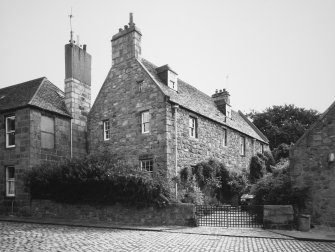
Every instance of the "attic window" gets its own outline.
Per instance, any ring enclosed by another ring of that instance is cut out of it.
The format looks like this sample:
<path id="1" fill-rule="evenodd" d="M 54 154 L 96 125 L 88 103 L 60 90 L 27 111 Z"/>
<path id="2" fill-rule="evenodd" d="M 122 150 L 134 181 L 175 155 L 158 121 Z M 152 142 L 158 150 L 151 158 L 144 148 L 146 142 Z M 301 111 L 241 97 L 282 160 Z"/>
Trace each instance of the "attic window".
<path id="1" fill-rule="evenodd" d="M 171 80 L 170 79 L 171 86 L 174 90 L 175 88 L 175 82 Z"/>
<path id="2" fill-rule="evenodd" d="M 176 91 L 177 91 L 177 75 L 171 71 L 168 70 L 168 86 L 172 89 Z"/>
<path id="3" fill-rule="evenodd" d="M 168 65 L 166 65 L 156 68 L 157 73 L 161 81 L 169 87 L 174 90 L 177 91 L 178 86 L 177 81 L 177 73 L 172 70 Z"/>

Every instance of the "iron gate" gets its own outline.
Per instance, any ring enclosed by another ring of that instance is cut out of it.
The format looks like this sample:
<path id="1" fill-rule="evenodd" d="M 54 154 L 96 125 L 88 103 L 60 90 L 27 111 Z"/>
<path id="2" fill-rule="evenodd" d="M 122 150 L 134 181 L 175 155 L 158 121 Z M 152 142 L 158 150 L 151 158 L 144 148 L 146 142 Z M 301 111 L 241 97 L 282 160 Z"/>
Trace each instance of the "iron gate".
<path id="1" fill-rule="evenodd" d="M 254 206 L 249 205 L 243 206 L 219 205 L 196 205 L 196 216 L 197 226 L 204 226 L 227 227 L 233 227 L 254 228 L 252 227 L 263 228 L 263 206 L 258 205 Z"/>

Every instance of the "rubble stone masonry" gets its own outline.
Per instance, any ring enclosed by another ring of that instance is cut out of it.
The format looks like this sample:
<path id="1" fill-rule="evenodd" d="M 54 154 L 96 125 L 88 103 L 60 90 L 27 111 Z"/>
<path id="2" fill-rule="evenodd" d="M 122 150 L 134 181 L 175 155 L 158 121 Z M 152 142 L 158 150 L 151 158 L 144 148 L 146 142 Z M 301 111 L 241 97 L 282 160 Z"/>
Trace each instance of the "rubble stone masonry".
<path id="1" fill-rule="evenodd" d="M 89 153 L 94 153 L 106 151 L 115 154 L 122 159 L 127 161 L 128 164 L 134 167 L 139 167 L 139 159 L 153 159 L 154 163 L 154 171 L 166 176 L 166 98 L 135 58 L 132 58 L 128 60 L 113 66 L 106 79 L 92 108 L 89 115 L 88 126 L 88 131 Z M 150 133 L 142 133 L 141 128 L 141 113 L 145 111 L 149 111 L 150 117 Z M 110 124 L 110 140 L 104 141 L 103 134 L 103 121 L 109 120 Z"/>
<path id="2" fill-rule="evenodd" d="M 290 155 L 290 174 L 293 185 L 299 187 L 309 187 L 311 191 L 311 197 L 309 200 L 306 211 L 312 215 L 312 223 L 335 226 L 335 162 L 329 160 L 329 155 L 334 154 L 335 152 L 335 106 L 332 106 L 322 119 L 317 122 L 297 143 L 292 149 Z"/>
<path id="3" fill-rule="evenodd" d="M 211 120 L 180 107 L 177 110 L 177 139 L 178 173 L 182 168 L 191 166 L 203 161 L 213 158 L 217 159 L 224 163 L 228 169 L 238 171 L 248 168 L 250 160 L 250 158 L 258 152 L 261 152 L 261 143 L 244 134 L 223 125 L 217 123 Z M 170 105 L 167 110 L 168 111 L 167 116 L 168 132 L 167 136 L 168 144 L 168 166 L 175 167 L 175 115 L 172 106 Z M 197 138 L 190 137 L 189 132 L 189 117 L 197 118 Z M 240 138 L 245 136 L 245 155 L 240 155 Z M 224 130 L 226 130 L 227 136 L 226 146 L 224 144 Z"/>

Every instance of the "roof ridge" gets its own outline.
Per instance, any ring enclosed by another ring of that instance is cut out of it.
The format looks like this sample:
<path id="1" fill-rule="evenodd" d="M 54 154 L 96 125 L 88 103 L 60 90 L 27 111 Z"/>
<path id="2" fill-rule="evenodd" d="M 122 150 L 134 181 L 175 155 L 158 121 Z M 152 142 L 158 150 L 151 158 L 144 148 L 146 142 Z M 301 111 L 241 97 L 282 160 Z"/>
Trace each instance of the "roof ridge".
<path id="1" fill-rule="evenodd" d="M 324 111 L 326 112 L 322 113 L 316 121 L 316 122 L 313 123 L 305 132 L 294 144 L 293 147 L 294 149 L 294 146 L 299 145 L 302 140 L 303 138 L 304 140 L 305 136 L 309 134 L 312 129 L 313 129 L 320 123 L 333 107 L 335 107 L 335 101 Z"/>
<path id="2" fill-rule="evenodd" d="M 38 86 L 38 87 L 35 92 L 34 94 L 27 104 L 31 105 L 31 103 L 35 98 L 41 87 L 47 78 L 46 77 L 42 77 L 44 78 L 40 78 L 42 79 L 39 85 Z"/>
<path id="3" fill-rule="evenodd" d="M 206 118 L 233 129 L 239 132 L 249 136 L 267 144 L 268 142 L 267 138 L 262 134 L 254 128 L 257 126 L 252 126 L 252 123 L 244 119 L 239 113 L 232 109 L 232 116 L 231 120 L 227 120 L 225 115 L 218 109 L 213 98 L 202 91 L 198 89 L 192 85 L 178 78 L 178 91 L 172 90 L 165 84 L 160 80 L 156 70 L 157 66 L 145 58 L 141 58 L 140 63 L 149 74 L 150 78 L 152 78 L 154 82 L 165 95 L 169 97 L 170 102 L 178 104 L 182 107 L 200 115 Z"/>
<path id="4" fill-rule="evenodd" d="M 212 98 L 211 96 L 205 93 L 192 85 L 185 81 L 179 78 L 177 78 L 179 82 L 180 81 L 189 86 L 193 88 L 194 89 L 195 89 L 200 92 L 204 95 L 210 98 Z M 141 58 L 146 61 L 150 64 L 156 68 L 158 67 L 157 65 L 148 60 L 144 58 Z"/>
<path id="5" fill-rule="evenodd" d="M 3 90 L 7 89 L 8 88 L 12 88 L 20 85 L 27 84 L 27 83 L 36 81 L 40 79 L 47 78 L 45 77 L 41 77 L 34 79 L 20 83 L 15 84 L 13 85 L 7 86 L 3 88 L 0 89 L 0 91 Z"/>
<path id="6" fill-rule="evenodd" d="M 241 116 L 256 132 L 264 141 L 268 143 L 269 141 L 267 137 L 251 122 L 239 109 L 238 112 Z"/>

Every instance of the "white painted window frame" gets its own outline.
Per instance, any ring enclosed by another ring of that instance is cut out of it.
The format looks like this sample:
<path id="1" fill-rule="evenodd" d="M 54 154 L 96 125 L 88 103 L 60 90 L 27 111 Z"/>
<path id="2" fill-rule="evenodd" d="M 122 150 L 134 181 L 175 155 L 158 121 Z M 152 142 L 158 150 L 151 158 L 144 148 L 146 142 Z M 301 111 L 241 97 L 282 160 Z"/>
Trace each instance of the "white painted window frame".
<path id="1" fill-rule="evenodd" d="M 150 114 L 149 110 L 148 110 L 141 112 L 141 130 L 143 134 L 149 133 L 150 131 Z M 147 115 L 147 116 L 144 115 L 148 114 Z M 147 117 L 147 122 L 146 120 Z"/>
<path id="2" fill-rule="evenodd" d="M 14 133 L 15 136 L 15 129 L 13 130 L 9 130 L 8 127 L 9 127 L 8 122 L 9 119 L 14 120 L 14 124 L 15 122 L 15 116 L 7 116 L 9 117 L 5 117 L 5 121 L 6 127 L 5 125 L 6 131 L 6 148 L 14 148 L 15 146 L 15 139 L 14 141 L 14 145 L 9 145 L 9 135 Z"/>
<path id="3" fill-rule="evenodd" d="M 103 135 L 104 141 L 106 141 L 110 140 L 110 121 L 108 120 L 104 120 L 103 123 Z"/>
<path id="4" fill-rule="evenodd" d="M 145 160 L 140 160 L 140 168 L 142 171 L 153 172 L 153 160 L 151 159 L 143 159 Z"/>
<path id="5" fill-rule="evenodd" d="M 5 168 L 6 184 L 6 197 L 15 197 L 15 167 L 13 166 L 8 166 Z M 14 177 L 9 178 L 9 169 L 14 169 Z M 13 186 L 13 193 L 9 193 L 11 185 Z"/>

